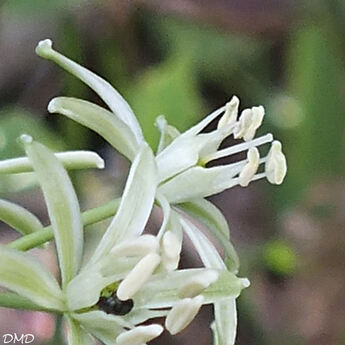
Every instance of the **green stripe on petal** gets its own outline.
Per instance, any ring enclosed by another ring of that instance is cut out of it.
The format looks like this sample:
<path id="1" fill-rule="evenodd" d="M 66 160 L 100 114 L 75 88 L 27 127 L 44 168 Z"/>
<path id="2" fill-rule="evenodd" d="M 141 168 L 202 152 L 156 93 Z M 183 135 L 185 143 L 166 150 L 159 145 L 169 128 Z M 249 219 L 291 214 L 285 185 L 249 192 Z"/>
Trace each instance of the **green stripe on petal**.
<path id="1" fill-rule="evenodd" d="M 40 41 L 36 49 L 36 53 L 43 58 L 53 61 L 61 67 L 82 81 L 97 93 L 109 107 L 112 111 L 115 114 L 125 123 L 129 126 L 135 136 L 138 143 L 143 143 L 143 135 L 139 124 L 131 108 L 118 91 L 117 91 L 106 81 L 87 69 L 52 49 L 52 41 L 48 39 Z"/>
<path id="2" fill-rule="evenodd" d="M 89 151 L 68 151 L 66 152 L 56 153 L 54 154 L 56 157 L 65 168 L 69 170 L 76 169 L 97 168 L 101 169 L 104 168 L 104 162 L 102 158 L 97 154 L 93 152 Z M 26 157 L 19 157 L 0 161 L 0 174 L 14 174 L 19 173 L 32 172 L 33 168 L 28 158 Z"/>
<path id="3" fill-rule="evenodd" d="M 50 219 L 54 234 L 62 278 L 63 289 L 77 272 L 81 261 L 83 245 L 83 231 L 79 205 L 73 186 L 66 171 L 50 150 L 41 144 L 32 140 L 32 138 L 26 135 L 22 135 L 21 139 L 24 144 L 26 152 L 33 166 L 43 192 L 47 206 Z"/>
<path id="4" fill-rule="evenodd" d="M 0 220 L 7 224 L 20 233 L 24 235 L 37 231 L 42 230 L 43 228 L 42 224 L 36 216 L 24 208 L 14 203 L 1 199 L 0 200 Z"/>
<path id="5" fill-rule="evenodd" d="M 219 303 L 217 300 L 214 304 L 215 316 L 215 323 L 216 337 L 218 341 L 218 345 L 233 345 L 235 340 L 236 335 L 237 319 L 236 302 L 234 296 L 230 296 Z M 193 243 L 198 252 L 201 259 L 206 267 L 222 269 L 225 269 L 225 265 L 220 256 L 213 245 L 192 223 L 185 219 L 180 219 L 186 233 Z M 244 278 L 242 281 L 242 288 L 248 287 L 250 282 Z"/>
<path id="6" fill-rule="evenodd" d="M 97 133 L 101 136 L 111 145 L 122 154 L 132 161 L 134 158 L 138 149 L 138 145 L 133 134 L 127 125 L 116 116 L 107 110 L 90 102 L 74 98 L 64 97 L 58 97 L 51 100 L 48 106 L 48 111 L 52 113 L 59 113 L 89 128 Z"/>
<path id="7" fill-rule="evenodd" d="M 0 246 L 0 285 L 32 301 L 38 305 L 49 309 L 64 310 L 64 305 L 62 292 L 55 278 L 36 260 L 31 256 L 13 249 L 4 246 Z"/>
<path id="8" fill-rule="evenodd" d="M 128 328 L 132 328 L 134 325 L 129 322 L 125 321 L 122 317 L 113 315 L 107 314 L 102 311 L 90 311 L 92 312 L 81 313 L 79 314 L 75 313 L 71 316 L 76 320 L 89 332 L 97 338 L 107 345 L 115 345 L 117 336 L 124 331 L 124 327 Z"/>
<path id="9" fill-rule="evenodd" d="M 78 322 L 68 315 L 65 315 L 68 327 L 68 345 L 90 345 L 94 344 L 94 343 L 90 336 L 82 329 Z"/>
<path id="10" fill-rule="evenodd" d="M 215 205 L 205 199 L 196 199 L 189 202 L 183 203 L 178 205 L 178 208 L 182 210 L 188 214 L 204 224 L 209 232 L 214 235 L 218 242 L 223 248 L 225 252 L 226 256 L 226 260 L 225 260 L 227 268 L 232 272 L 237 273 L 239 268 L 239 259 L 237 254 L 230 240 L 230 231 L 226 220 L 223 215 L 218 209 Z"/>
<path id="11" fill-rule="evenodd" d="M 103 255 L 107 255 L 113 246 L 119 242 L 129 238 L 139 236 L 143 231 L 152 209 L 157 186 L 156 167 L 153 154 L 146 142 L 141 148 L 131 167 L 118 211 L 112 221 L 102 238 L 93 256 L 90 261 L 91 264 L 100 259 Z"/>

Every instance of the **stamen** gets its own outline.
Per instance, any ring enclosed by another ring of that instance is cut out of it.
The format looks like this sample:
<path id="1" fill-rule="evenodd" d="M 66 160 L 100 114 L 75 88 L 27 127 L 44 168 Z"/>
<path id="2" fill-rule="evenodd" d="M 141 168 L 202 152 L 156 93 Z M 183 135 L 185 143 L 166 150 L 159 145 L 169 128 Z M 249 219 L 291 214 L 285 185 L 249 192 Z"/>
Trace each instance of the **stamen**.
<path id="1" fill-rule="evenodd" d="M 128 257 L 133 256 L 144 256 L 150 253 L 158 252 L 159 246 L 159 242 L 156 237 L 152 235 L 147 234 L 127 241 L 123 242 L 116 246 L 111 250 L 111 254 L 115 256 L 126 256 Z"/>
<path id="2" fill-rule="evenodd" d="M 217 281 L 219 276 L 219 275 L 218 271 L 214 270 L 207 270 L 187 280 L 185 284 L 180 290 L 178 294 L 181 298 L 194 297 L 198 295 L 205 289 L 213 283 Z"/>
<path id="3" fill-rule="evenodd" d="M 134 328 L 134 329 L 121 333 L 116 339 L 116 344 L 119 345 L 141 345 L 159 336 L 163 331 L 163 327 L 161 325 L 155 324 L 151 324 L 153 325 L 145 326 L 139 326 Z"/>
<path id="4" fill-rule="evenodd" d="M 287 167 L 285 155 L 282 152 L 282 144 L 278 141 L 274 141 L 268 154 L 265 169 L 268 181 L 274 184 L 281 184 L 283 181 L 287 171 Z"/>
<path id="5" fill-rule="evenodd" d="M 260 158 L 258 149 L 255 147 L 253 147 L 248 150 L 247 156 L 248 162 L 242 170 L 239 176 L 239 183 L 242 187 L 246 187 L 250 182 L 254 176 L 259 166 L 259 162 Z"/>
<path id="6" fill-rule="evenodd" d="M 217 127 L 218 129 L 224 126 L 225 125 L 230 125 L 234 124 L 237 120 L 239 104 L 240 101 L 239 101 L 238 97 L 234 96 L 233 96 L 231 100 L 225 105 L 225 112 L 224 114 L 219 121 Z"/>
<path id="7" fill-rule="evenodd" d="M 203 161 L 207 163 L 207 162 L 232 155 L 238 153 L 245 151 L 252 147 L 257 147 L 273 141 L 273 135 L 270 133 L 267 134 L 250 141 L 241 143 L 221 150 L 215 152 L 203 158 Z"/>
<path id="8" fill-rule="evenodd" d="M 180 255 L 182 247 L 182 241 L 171 231 L 167 231 L 164 235 L 162 241 L 162 258 L 163 264 L 167 271 L 171 271 L 175 270 L 178 266 L 180 259 Z"/>
<path id="9" fill-rule="evenodd" d="M 173 335 L 177 334 L 190 324 L 193 320 L 202 306 L 204 299 L 202 296 L 198 296 L 192 299 L 190 298 L 186 298 L 182 300 L 177 302 L 166 317 L 165 326 L 168 331 Z"/>
<path id="10" fill-rule="evenodd" d="M 254 138 L 256 131 L 260 126 L 263 120 L 264 114 L 264 109 L 261 105 L 257 107 L 252 107 L 251 109 L 247 109 L 243 110 L 241 115 L 237 126 L 234 131 L 234 138 L 237 139 L 242 138 L 246 141 L 250 141 Z"/>
<path id="11" fill-rule="evenodd" d="M 154 271 L 160 262 L 160 256 L 155 253 L 150 253 L 138 262 L 123 281 L 119 285 L 117 292 L 117 297 L 121 300 L 127 300 L 131 298 L 137 291 L 141 289 L 141 288 L 151 276 Z"/>

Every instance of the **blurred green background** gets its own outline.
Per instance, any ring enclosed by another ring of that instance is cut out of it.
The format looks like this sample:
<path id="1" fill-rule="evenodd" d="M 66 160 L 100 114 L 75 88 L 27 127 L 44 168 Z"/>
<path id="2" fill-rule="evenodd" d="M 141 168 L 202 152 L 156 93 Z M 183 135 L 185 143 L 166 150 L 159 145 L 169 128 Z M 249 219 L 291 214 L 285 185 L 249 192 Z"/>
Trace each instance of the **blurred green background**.
<path id="1" fill-rule="evenodd" d="M 153 124 L 157 115 L 164 114 L 170 123 L 183 131 L 236 94 L 241 100 L 241 108 L 261 104 L 265 106 L 266 116 L 261 132 L 271 131 L 282 141 L 288 164 L 288 175 L 282 186 L 271 186 L 264 180 L 244 188 L 235 188 L 211 198 L 227 217 L 242 264 L 241 275 L 250 278 L 252 285 L 239 299 L 239 329 L 237 345 L 345 344 L 345 194 L 344 171 L 345 125 L 345 4 L 343 0 L 305 1 L 283 0 L 216 0 L 212 1 L 182 0 L 177 1 L 161 0 L 104 1 L 88 0 L 2 0 L 0 16 L 0 159 L 23 155 L 15 140 L 22 132 L 29 133 L 55 150 L 88 148 L 99 152 L 106 160 L 108 169 L 103 173 L 81 172 L 73 175 L 85 208 L 108 200 L 121 191 L 128 167 L 127 161 L 118 156 L 96 135 L 64 118 L 47 115 L 47 102 L 56 95 L 77 96 L 102 104 L 98 98 L 80 82 L 34 54 L 35 45 L 41 39 L 52 38 L 57 49 L 110 81 L 130 103 L 143 127 L 146 138 L 154 148 L 157 144 L 158 133 Z M 36 344 L 62 344 L 58 331 L 54 333 L 53 320 L 40 313 L 22 313 L 0 309 L 0 334 L 22 330 L 37 334 Z M 46 219 L 46 212 L 39 192 L 31 188 L 34 182 L 31 176 L 15 177 L 3 176 L 0 182 L 0 195 L 22 204 Z M 210 309 L 206 309 L 187 331 L 176 337 L 165 336 L 152 344 L 210 344 Z M 2 225 L 0 241 L 9 241 L 14 235 Z M 193 256 L 184 259 L 193 263 Z"/>

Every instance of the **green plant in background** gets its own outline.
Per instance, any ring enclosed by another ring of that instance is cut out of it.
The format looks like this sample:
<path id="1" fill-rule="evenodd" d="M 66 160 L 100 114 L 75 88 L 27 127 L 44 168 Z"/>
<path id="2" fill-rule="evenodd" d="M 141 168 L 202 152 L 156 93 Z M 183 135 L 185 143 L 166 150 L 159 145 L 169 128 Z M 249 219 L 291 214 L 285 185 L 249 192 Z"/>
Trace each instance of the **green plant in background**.
<path id="1" fill-rule="evenodd" d="M 54 61 L 93 89 L 109 107 L 110 111 L 89 102 L 75 98 L 59 97 L 49 102 L 48 111 L 62 114 L 98 133 L 131 162 L 131 167 L 121 199 L 81 214 L 77 197 L 64 166 L 71 168 L 81 168 L 95 165 L 101 168 L 100 157 L 87 152 L 52 154 L 50 150 L 27 135 L 20 136 L 28 157 L 0 162 L 0 173 L 2 168 L 8 173 L 27 171 L 33 169 L 42 189 L 52 226 L 44 229 L 36 217 L 15 205 L 4 201 L 1 205 L 2 219 L 26 235 L 8 245 L 0 247 L 0 284 L 16 293 L 0 293 L 0 306 L 64 313 L 69 329 L 69 344 L 87 344 L 90 340 L 88 332 L 106 344 L 140 345 L 160 335 L 164 328 L 158 324 L 142 325 L 147 320 L 158 317 L 165 317 L 165 328 L 173 335 L 183 330 L 194 318 L 203 304 L 214 304 L 215 318 L 212 327 L 215 345 L 232 345 L 235 341 L 237 320 L 236 311 L 236 300 L 242 289 L 249 286 L 248 279 L 238 278 L 239 260 L 230 240 L 228 226 L 221 212 L 204 198 L 236 185 L 247 186 L 251 181 L 263 178 L 274 184 L 281 184 L 286 174 L 286 162 L 279 142 L 270 134 L 255 138 L 256 132 L 263 120 L 265 109 L 261 106 L 244 109 L 238 117 L 239 99 L 235 96 L 224 106 L 216 110 L 199 123 L 181 134 L 162 117 L 157 118 L 156 125 L 161 133 L 156 156 L 144 139 L 141 128 L 131 108 L 116 90 L 106 81 L 52 49 L 52 41 L 40 41 L 36 51 L 40 56 Z M 61 287 L 49 272 L 30 256 L 21 252 L 50 240 L 54 235 L 61 275 Z M 112 221 L 91 256 L 82 265 L 83 247 L 83 225 L 91 224 L 113 216 Z M 182 246 L 183 231 L 189 237 L 203 264 L 200 269 L 178 269 Z M 156 236 L 142 234 L 154 204 L 161 206 L 164 218 Z M 247 159 L 234 163 L 210 168 L 206 166 L 208 162 L 247 150 Z M 224 261 L 209 238 L 191 221 L 190 217 L 204 224 L 210 235 L 222 245 L 226 256 Z M 245 141 L 219 151 L 220 143 L 230 135 Z M 201 132 L 205 127 L 220 115 L 217 129 L 208 133 Z M 272 142 L 268 155 L 260 158 L 259 147 Z M 19 217 L 13 221 L 15 211 Z"/>

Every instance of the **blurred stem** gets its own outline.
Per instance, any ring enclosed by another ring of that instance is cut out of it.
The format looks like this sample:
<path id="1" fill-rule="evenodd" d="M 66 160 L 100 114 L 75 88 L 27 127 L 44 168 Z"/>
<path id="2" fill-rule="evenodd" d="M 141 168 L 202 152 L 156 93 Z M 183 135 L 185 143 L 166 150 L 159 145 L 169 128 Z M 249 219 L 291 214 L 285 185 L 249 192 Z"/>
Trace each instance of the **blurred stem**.
<path id="1" fill-rule="evenodd" d="M 26 251 L 33 248 L 41 245 L 54 238 L 52 226 L 48 226 L 41 230 L 22 237 L 12 242 L 8 245 L 10 248 L 14 248 L 22 251 Z M 121 198 L 118 198 L 110 202 L 97 208 L 91 209 L 82 213 L 82 220 L 84 226 L 90 225 L 101 221 L 106 219 L 112 216 L 116 213 L 120 203 Z"/>
<path id="2" fill-rule="evenodd" d="M 46 308 L 37 305 L 31 301 L 21 296 L 14 293 L 0 293 L 0 307 L 25 310 L 37 311 L 52 312 L 52 311 Z M 53 311 L 56 312 L 58 311 Z"/>

